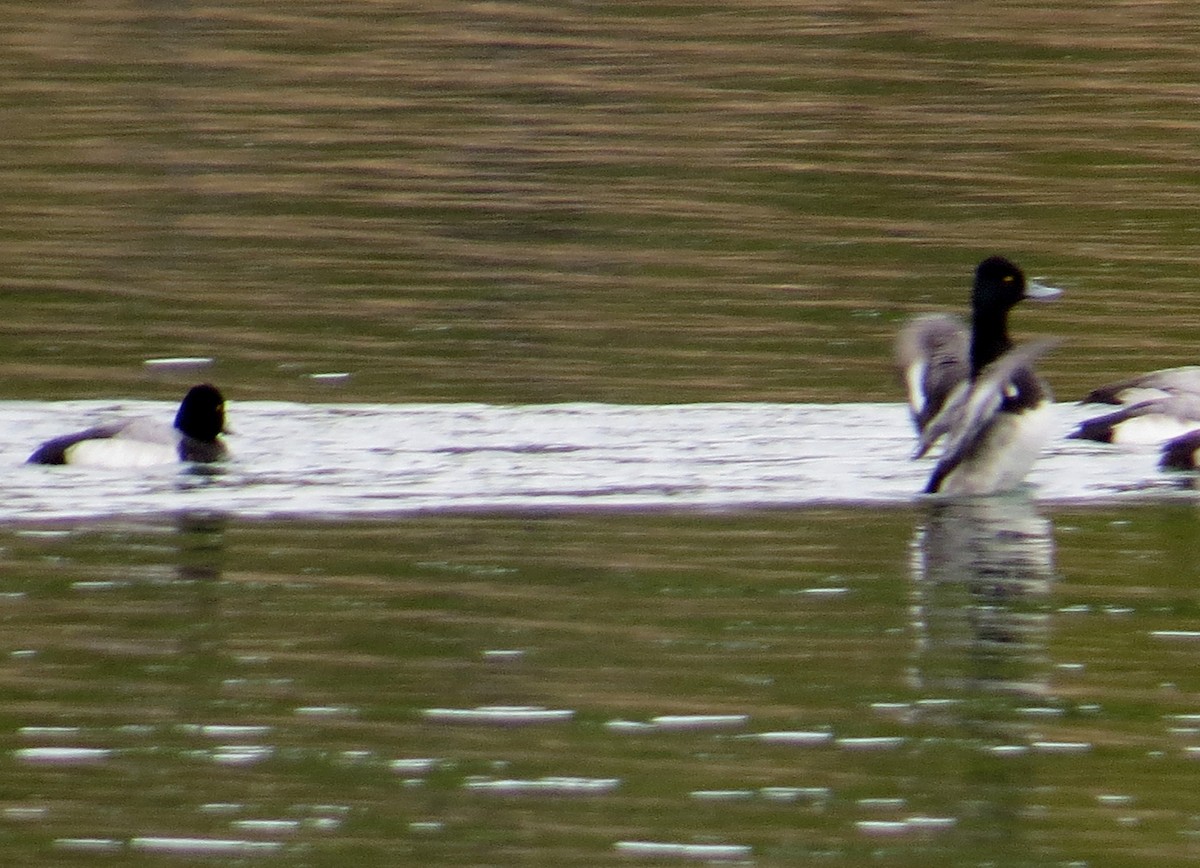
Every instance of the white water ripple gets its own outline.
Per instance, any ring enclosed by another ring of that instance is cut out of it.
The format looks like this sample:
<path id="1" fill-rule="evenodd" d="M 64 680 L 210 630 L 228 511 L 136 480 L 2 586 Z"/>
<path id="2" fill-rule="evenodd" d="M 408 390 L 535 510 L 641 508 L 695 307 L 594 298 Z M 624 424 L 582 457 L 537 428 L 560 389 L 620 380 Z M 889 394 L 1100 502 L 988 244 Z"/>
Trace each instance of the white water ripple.
<path id="1" fill-rule="evenodd" d="M 521 406 L 472 404 L 366 405 L 247 402 L 230 404 L 232 461 L 213 472 L 178 467 L 115 471 L 25 465 L 23 460 L 45 439 L 119 416 L 150 415 L 170 422 L 175 407 L 161 402 L 0 402 L 0 463 L 10 467 L 0 478 L 0 520 L 37 520 L 208 511 L 243 517 L 342 517 L 440 511 L 525 511 L 583 509 L 735 508 L 827 504 L 901 504 L 917 499 L 933 460 L 911 461 L 913 435 L 902 404 L 760 404 L 614 405 L 585 403 Z M 1123 496 L 1175 496 L 1191 490 L 1189 478 L 1158 472 L 1154 448 L 1128 449 L 1062 439 L 1075 423 L 1097 409 L 1060 404 L 1056 422 L 1059 432 L 1028 478 L 1035 499 L 1052 502 L 1094 501 Z"/>

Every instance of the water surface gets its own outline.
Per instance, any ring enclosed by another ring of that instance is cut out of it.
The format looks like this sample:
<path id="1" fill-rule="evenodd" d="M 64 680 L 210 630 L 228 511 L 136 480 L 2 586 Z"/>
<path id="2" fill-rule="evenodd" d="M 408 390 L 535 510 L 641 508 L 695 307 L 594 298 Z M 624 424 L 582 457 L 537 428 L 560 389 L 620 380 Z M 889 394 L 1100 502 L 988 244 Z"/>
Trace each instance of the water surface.
<path id="1" fill-rule="evenodd" d="M 588 865 L 720 861 L 767 865 L 1187 865 L 1197 860 L 1197 515 L 1190 479 L 1158 473 L 1154 453 L 1055 440 L 1020 496 L 951 507 L 917 499 L 929 464 L 907 460 L 912 441 L 889 364 L 891 335 L 915 311 L 962 310 L 974 262 L 1000 252 L 1067 289 L 1059 303 L 1015 312 L 1014 332 L 1067 338 L 1042 368 L 1061 399 L 1060 434 L 1084 412 L 1068 403 L 1105 379 L 1196 360 L 1197 13 L 1185 3 L 1051 4 L 507 2 L 161 4 L 11 2 L 0 44 L 0 564 L 0 674 L 5 688 L 0 846 L 7 865 L 220 862 L 313 865 Z M 235 460 L 215 473 L 106 474 L 22 465 L 39 440 L 127 411 L 168 418 L 188 383 L 144 362 L 198 356 L 230 399 Z"/>
<path id="2" fill-rule="evenodd" d="M 894 404 L 754 404 L 632 405 L 576 404 L 517 406 L 473 404 L 391 405 L 240 402 L 229 406 L 233 460 L 220 466 L 183 468 L 173 465 L 141 471 L 22 465 L 40 440 L 89 425 L 140 414 L 171 420 L 173 406 L 154 402 L 0 402 L 0 460 L 11 464 L 0 482 L 0 519 L 25 521 L 204 510 L 241 518 L 382 516 L 434 511 L 645 509 L 735 509 L 826 504 L 894 505 L 914 502 L 932 470 L 933 458 L 911 461 L 914 439 L 905 407 Z M 1064 438 L 1079 420 L 1105 411 L 1097 406 L 1058 405 L 1055 435 L 1028 479 L 1029 495 L 1039 501 L 1101 503 L 1138 497 L 1191 497 L 1192 476 L 1159 472 L 1154 447 L 1121 448 Z"/>
<path id="3" fill-rule="evenodd" d="M 292 864 L 632 864 L 703 857 L 745 863 L 1068 865 L 1191 864 L 1198 827 L 1194 807 L 1200 713 L 1195 662 L 1200 622 L 1195 600 L 1197 510 L 1189 503 L 1043 509 L 1022 496 L 916 507 L 532 516 L 415 516 L 387 521 L 262 523 L 183 514 L 170 521 L 97 521 L 4 531 L 0 677 L 6 685 L 6 781 L 0 825 L 11 864 L 50 864 L 103 854 L 253 855 Z"/>

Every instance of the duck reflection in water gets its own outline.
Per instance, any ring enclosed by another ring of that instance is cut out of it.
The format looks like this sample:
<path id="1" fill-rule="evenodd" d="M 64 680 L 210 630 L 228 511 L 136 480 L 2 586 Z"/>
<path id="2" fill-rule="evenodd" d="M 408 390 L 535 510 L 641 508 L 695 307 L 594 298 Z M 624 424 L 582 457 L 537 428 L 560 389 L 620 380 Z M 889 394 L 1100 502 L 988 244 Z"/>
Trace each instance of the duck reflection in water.
<path id="1" fill-rule="evenodd" d="M 174 516 L 176 580 L 181 588 L 190 589 L 189 602 L 184 611 L 186 623 L 180 627 L 177 638 L 182 659 L 190 662 L 189 670 L 194 677 L 193 689 L 187 693 L 184 702 L 190 714 L 196 714 L 196 706 L 207 711 L 209 703 L 220 697 L 219 684 L 214 684 L 212 673 L 220 670 L 224 640 L 224 627 L 221 603 L 221 585 L 225 552 L 225 536 L 228 520 L 223 513 L 204 511 L 184 511 Z"/>
<path id="2" fill-rule="evenodd" d="M 1029 710 L 1053 706 L 1048 644 L 1051 627 L 1050 605 L 1055 577 L 1052 526 L 1023 494 L 1016 494 L 931 503 L 916 527 L 911 550 L 912 588 L 911 622 L 916 638 L 910 684 L 916 695 L 912 722 L 923 729 L 918 761 L 938 786 L 925 796 L 958 819 L 954 836 L 965 852 L 977 852 L 984 864 L 1023 864 L 1031 846 L 1024 807 L 1033 791 L 1037 759 L 1029 748 L 1036 736 Z"/>
<path id="3" fill-rule="evenodd" d="M 1054 551 L 1051 525 L 1022 493 L 1005 496 L 967 498 L 930 503 L 924 521 L 916 528 L 913 547 L 914 600 L 911 619 L 918 638 L 914 683 L 927 689 L 954 690 L 988 689 L 1030 696 L 1047 694 L 1047 645 L 1050 623 L 1048 604 L 1054 580 Z"/>

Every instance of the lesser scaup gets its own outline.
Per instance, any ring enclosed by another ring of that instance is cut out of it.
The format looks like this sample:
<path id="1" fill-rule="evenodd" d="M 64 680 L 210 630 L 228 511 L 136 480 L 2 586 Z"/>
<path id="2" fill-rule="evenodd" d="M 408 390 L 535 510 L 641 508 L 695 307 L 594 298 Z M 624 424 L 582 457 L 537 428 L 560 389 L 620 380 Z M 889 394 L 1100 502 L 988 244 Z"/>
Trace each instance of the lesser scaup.
<path id="1" fill-rule="evenodd" d="M 1200 394 L 1179 393 L 1140 401 L 1111 412 L 1082 421 L 1067 437 L 1071 439 L 1084 439 L 1113 444 L 1160 444 L 1200 427 Z"/>
<path id="2" fill-rule="evenodd" d="M 1103 385 L 1091 391 L 1081 402 L 1122 405 L 1122 409 L 1085 420 L 1067 437 L 1116 444 L 1160 444 L 1200 427 L 1200 365 L 1159 370 Z"/>
<path id="3" fill-rule="evenodd" d="M 938 319 L 935 333 L 928 318 L 919 318 L 905 328 L 911 334 L 898 340 L 898 348 L 920 346 L 941 334 L 934 342 L 944 355 L 941 362 L 929 354 L 916 359 L 898 355 L 909 391 L 909 405 L 921 435 L 916 455 L 922 456 L 943 435 L 947 441 L 924 492 L 959 495 L 996 493 L 1014 488 L 1022 482 L 1049 433 L 1053 398 L 1047 385 L 1033 372 L 1032 363 L 1056 343 L 1040 340 L 1014 349 L 1007 328 L 1008 311 L 1025 298 L 1047 299 L 1059 296 L 1060 290 L 1026 279 L 1022 271 L 1005 257 L 995 256 L 983 260 L 976 268 L 971 299 L 972 319 L 969 334 L 963 325 L 958 328 L 970 337 L 965 363 L 953 361 L 953 345 L 943 319 Z M 966 375 L 948 387 L 940 382 L 941 375 L 965 367 Z M 925 408 L 932 400 L 941 406 L 933 413 Z M 931 386 L 930 371 L 941 372 L 932 380 L 938 387 Z"/>
<path id="4" fill-rule="evenodd" d="M 1190 471 L 1200 469 L 1200 430 L 1193 430 L 1180 436 L 1173 438 L 1163 445 L 1160 456 L 1159 467 L 1164 470 L 1183 470 Z"/>
<path id="5" fill-rule="evenodd" d="M 1163 369 L 1103 385 L 1093 390 L 1080 402 L 1128 405 L 1158 398 L 1186 395 L 1200 395 L 1200 366 L 1185 366 L 1175 368 Z"/>
<path id="6" fill-rule="evenodd" d="M 44 442 L 29 458 L 28 463 L 56 465 L 64 464 L 111 467 L 140 467 L 177 461 L 209 463 L 223 459 L 228 454 L 220 436 L 225 431 L 225 404 L 221 392 L 213 385 L 203 384 L 191 388 L 181 402 L 172 428 L 150 419 L 138 418 L 94 427 Z"/>

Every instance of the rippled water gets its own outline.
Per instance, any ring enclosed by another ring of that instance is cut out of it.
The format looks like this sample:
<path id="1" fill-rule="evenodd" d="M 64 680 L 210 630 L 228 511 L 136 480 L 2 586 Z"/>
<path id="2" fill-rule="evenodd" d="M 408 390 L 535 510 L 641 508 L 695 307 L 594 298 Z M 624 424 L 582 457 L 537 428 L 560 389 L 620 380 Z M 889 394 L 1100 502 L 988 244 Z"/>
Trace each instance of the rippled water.
<path id="1" fill-rule="evenodd" d="M 1199 833 L 1194 804 L 1200 733 L 1195 537 L 1200 516 L 1192 503 L 1042 508 L 1022 496 L 908 507 L 526 515 L 430 515 L 363 522 L 242 522 L 207 514 L 0 530 L 6 771 L 0 828 L 12 864 L 51 864 L 84 858 L 262 858 L 293 864 L 613 864 L 691 860 L 768 864 L 1139 864 L 1188 865 Z"/>
<path id="2" fill-rule="evenodd" d="M 916 497 L 930 465 L 908 460 L 912 440 L 888 359 L 896 326 L 915 311 L 963 309 L 971 267 L 999 251 L 1068 290 L 1055 305 L 1014 312 L 1015 333 L 1066 338 L 1041 369 L 1065 403 L 1120 375 L 1196 360 L 1197 15 L 1188 3 L 1032 4 L 511 2 L 128 4 L 13 2 L 0 41 L 0 466 L 1 861 L 7 864 L 581 865 L 719 862 L 764 865 L 1187 866 L 1198 858 L 1200 517 L 1190 478 L 1159 473 L 1154 452 L 1055 440 L 1020 495 L 947 506 Z M 213 360 L 204 371 L 229 396 L 235 460 L 214 472 L 109 473 L 22 465 L 38 441 L 120 413 L 169 417 L 186 384 L 144 362 L 183 356 Z M 1087 411 L 1062 404 L 1060 434 Z"/>
<path id="3" fill-rule="evenodd" d="M 233 461 L 214 468 L 165 467 L 135 472 L 20 465 L 42 438 L 131 414 L 172 419 L 173 407 L 152 402 L 0 403 L 0 459 L 14 465 L 0 483 L 0 519 L 28 521 L 203 510 L 241 518 L 284 517 L 332 518 L 437 511 L 694 508 L 726 509 L 834 504 L 887 505 L 914 501 L 929 475 L 933 460 L 910 461 L 914 442 L 905 407 L 893 404 L 789 405 L 776 404 L 638 405 L 568 404 L 539 406 L 298 404 L 250 402 L 230 406 Z M 1050 502 L 1103 502 L 1132 495 L 1162 497 L 1191 491 L 1191 477 L 1159 473 L 1154 448 L 1126 449 L 1068 440 L 1063 436 L 1080 420 L 1100 412 L 1097 408 L 1060 404 L 1057 435 L 1029 478 L 1033 498 Z"/>

